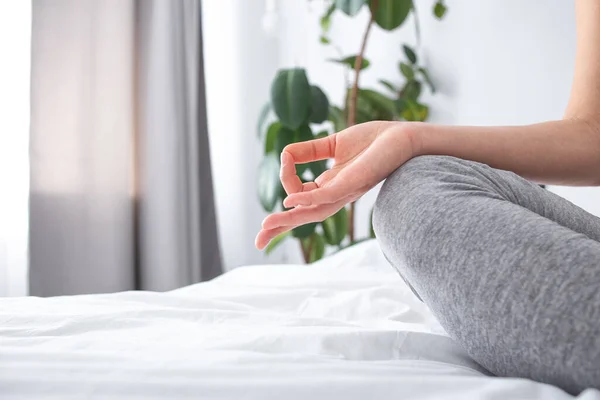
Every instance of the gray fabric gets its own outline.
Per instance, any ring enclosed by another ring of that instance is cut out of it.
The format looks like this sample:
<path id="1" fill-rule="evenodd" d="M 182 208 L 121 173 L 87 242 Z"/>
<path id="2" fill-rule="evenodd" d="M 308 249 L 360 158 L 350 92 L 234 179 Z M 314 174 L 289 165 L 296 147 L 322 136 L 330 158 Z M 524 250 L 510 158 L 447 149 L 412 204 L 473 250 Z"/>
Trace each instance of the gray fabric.
<path id="1" fill-rule="evenodd" d="M 41 296 L 120 291 L 131 289 L 167 290 L 214 277 L 221 269 L 216 227 L 206 122 L 199 0 L 155 1 L 115 0 L 47 0 L 33 2 L 30 162 L 31 168 L 29 271 L 30 294 Z"/>
<path id="2" fill-rule="evenodd" d="M 137 78 L 139 159 L 138 164 L 140 211 L 139 215 L 140 237 L 140 282 L 142 289 L 167 290 L 215 277 L 221 270 L 210 163 L 204 91 L 204 72 L 202 64 L 200 0 L 137 0 L 136 5 L 138 56 Z"/>
<path id="3" fill-rule="evenodd" d="M 388 177 L 381 190 L 374 210 L 374 228 L 383 251 L 402 276 L 410 283 L 447 331 L 474 359 L 491 372 L 501 376 L 524 377 L 556 385 L 573 394 L 589 387 L 600 388 L 600 219 L 513 173 L 494 169 L 482 164 L 444 156 L 425 156 L 411 160 Z"/>

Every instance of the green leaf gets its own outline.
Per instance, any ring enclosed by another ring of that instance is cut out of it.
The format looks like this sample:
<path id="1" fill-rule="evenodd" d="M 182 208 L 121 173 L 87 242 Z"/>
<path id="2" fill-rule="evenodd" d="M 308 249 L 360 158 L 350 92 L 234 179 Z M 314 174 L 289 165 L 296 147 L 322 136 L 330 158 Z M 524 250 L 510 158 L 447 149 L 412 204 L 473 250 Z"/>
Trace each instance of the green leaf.
<path id="1" fill-rule="evenodd" d="M 359 89 L 357 94 L 356 113 L 356 124 L 358 124 L 378 119 L 378 110 L 374 109 L 372 104 L 370 100 L 361 94 L 365 91 Z M 352 89 L 350 87 L 347 91 L 347 98 L 350 98 Z"/>
<path id="2" fill-rule="evenodd" d="M 276 121 L 271 124 L 268 129 L 265 140 L 265 155 L 275 150 L 275 145 L 277 138 L 279 132 L 282 127 L 280 122 Z"/>
<path id="3" fill-rule="evenodd" d="M 260 113 L 257 124 L 257 134 L 259 138 L 262 137 L 264 126 L 271 110 L 271 106 L 270 102 L 266 102 L 263 106 Z"/>
<path id="4" fill-rule="evenodd" d="M 279 156 L 285 147 L 289 144 L 293 143 L 295 138 L 295 131 L 289 128 L 282 126 L 279 131 L 276 138 L 274 147 L 276 156 Z"/>
<path id="5" fill-rule="evenodd" d="M 327 170 L 326 160 L 318 160 L 320 161 L 315 161 L 307 164 L 308 168 L 311 172 L 313 175 L 313 180 Z"/>
<path id="6" fill-rule="evenodd" d="M 395 29 L 401 25 L 406 19 L 413 6 L 412 0 L 370 0 L 372 9 L 376 5 L 375 14 L 375 21 L 382 29 L 390 31 Z"/>
<path id="7" fill-rule="evenodd" d="M 334 130 L 337 132 L 344 130 L 346 127 L 346 119 L 344 113 L 339 107 L 330 105 L 328 119 L 332 122 L 334 126 Z"/>
<path id="8" fill-rule="evenodd" d="M 280 70 L 274 80 L 271 87 L 271 102 L 276 114 L 283 125 L 292 129 L 296 129 L 307 120 L 310 111 L 311 93 L 310 86 L 304 69 L 296 68 L 294 69 Z"/>
<path id="9" fill-rule="evenodd" d="M 411 63 L 412 64 L 416 64 L 417 62 L 417 58 L 416 54 L 409 46 L 405 45 L 403 45 L 403 49 L 406 56 Z"/>
<path id="10" fill-rule="evenodd" d="M 446 14 L 447 8 L 441 1 L 438 1 L 435 5 L 433 10 L 433 14 L 439 19 L 441 20 L 444 16 Z"/>
<path id="11" fill-rule="evenodd" d="M 315 223 L 309 223 L 304 225 L 297 227 L 292 230 L 292 235 L 297 238 L 301 239 L 306 238 L 312 234 L 315 230 L 317 224 Z"/>
<path id="12" fill-rule="evenodd" d="M 329 136 L 329 135 L 328 131 L 324 130 L 317 133 L 314 138 L 317 139 L 323 138 Z"/>
<path id="13" fill-rule="evenodd" d="M 353 16 L 357 14 L 366 2 L 366 0 L 335 0 L 335 6 L 343 12 L 349 16 Z"/>
<path id="14" fill-rule="evenodd" d="M 338 245 L 341 243 L 348 233 L 348 216 L 347 211 L 344 207 L 335 214 L 326 219 L 322 223 L 323 231 L 323 235 L 327 243 L 331 245 Z"/>
<path id="15" fill-rule="evenodd" d="M 258 184 L 258 193 L 261 204 L 264 210 L 268 212 L 272 212 L 277 202 L 279 195 L 279 188 L 280 184 L 279 177 L 279 162 L 278 158 L 275 154 L 271 153 L 264 157 L 259 167 Z"/>
<path id="16" fill-rule="evenodd" d="M 423 76 L 423 77 L 433 93 L 437 92 L 432 81 L 431 80 L 429 75 L 426 69 L 424 68 L 418 68 L 418 70 Z"/>
<path id="17" fill-rule="evenodd" d="M 328 32 L 331 26 L 331 17 L 336 8 L 336 4 L 332 3 L 320 20 L 320 23 L 323 34 L 324 33 Z"/>
<path id="18" fill-rule="evenodd" d="M 302 142 L 314 139 L 314 137 L 312 133 L 312 131 L 308 125 L 302 125 L 296 130 L 294 134 L 294 138 L 293 142 Z"/>
<path id="19" fill-rule="evenodd" d="M 386 80 L 379 80 L 378 82 L 384 86 L 392 92 L 395 93 L 399 92 L 398 91 L 398 89 L 390 82 Z"/>
<path id="20" fill-rule="evenodd" d="M 276 247 L 282 243 L 283 243 L 284 239 L 291 235 L 291 231 L 287 231 L 278 235 L 274 238 L 270 242 L 265 249 L 266 254 L 269 255 Z"/>
<path id="21" fill-rule="evenodd" d="M 398 115 L 402 115 L 403 111 L 407 108 L 406 100 L 400 97 L 401 98 L 399 98 L 395 100 L 396 112 Z"/>
<path id="22" fill-rule="evenodd" d="M 376 91 L 368 89 L 359 89 L 359 98 L 363 98 L 369 102 L 371 110 L 372 110 L 374 119 L 388 120 L 392 120 L 396 110 L 396 108 L 393 100 L 382 94 Z"/>
<path id="23" fill-rule="evenodd" d="M 407 100 L 405 109 L 403 110 L 401 115 L 405 120 L 410 121 L 416 121 L 417 116 L 415 115 L 416 109 L 413 101 L 409 100 Z"/>
<path id="24" fill-rule="evenodd" d="M 320 39 L 320 43 L 327 45 L 331 43 L 329 39 L 327 37 L 323 36 L 321 36 Z"/>
<path id="25" fill-rule="evenodd" d="M 414 79 L 414 72 L 413 68 L 409 65 L 405 63 L 401 62 L 399 65 L 400 70 L 405 77 L 410 80 Z"/>
<path id="26" fill-rule="evenodd" d="M 428 106 L 418 103 L 412 100 L 407 100 L 406 103 L 407 106 L 402 113 L 402 117 L 408 121 L 424 121 L 427 119 L 429 110 Z"/>
<path id="27" fill-rule="evenodd" d="M 307 241 L 312 244 L 307 244 L 310 248 L 309 258 L 308 263 L 312 263 L 319 260 L 324 256 L 325 250 L 325 242 L 322 236 L 314 232 Z"/>
<path id="28" fill-rule="evenodd" d="M 418 103 L 418 107 L 416 113 L 415 112 L 416 119 L 417 121 L 421 121 L 422 122 L 427 120 L 429 112 L 429 107 L 423 104 Z"/>
<path id="29" fill-rule="evenodd" d="M 416 101 L 420 95 L 422 87 L 422 85 L 419 81 L 413 80 L 409 80 L 405 85 L 400 94 L 403 98 Z"/>
<path id="30" fill-rule="evenodd" d="M 361 96 L 359 91 L 357 100 L 356 111 L 356 123 L 358 124 L 370 121 L 377 119 L 376 112 L 373 108 L 370 101 L 363 96 Z"/>
<path id="31" fill-rule="evenodd" d="M 353 69 L 355 68 L 355 64 L 357 56 L 349 56 L 342 59 L 329 59 L 328 61 L 334 62 L 347 65 L 348 66 Z M 361 70 L 366 69 L 370 64 L 369 60 L 363 57 L 361 65 Z"/>
<path id="32" fill-rule="evenodd" d="M 327 118 L 329 109 L 329 103 L 327 97 L 322 90 L 318 87 L 313 85 L 311 88 L 311 114 L 309 120 L 313 123 L 320 123 L 324 122 Z"/>

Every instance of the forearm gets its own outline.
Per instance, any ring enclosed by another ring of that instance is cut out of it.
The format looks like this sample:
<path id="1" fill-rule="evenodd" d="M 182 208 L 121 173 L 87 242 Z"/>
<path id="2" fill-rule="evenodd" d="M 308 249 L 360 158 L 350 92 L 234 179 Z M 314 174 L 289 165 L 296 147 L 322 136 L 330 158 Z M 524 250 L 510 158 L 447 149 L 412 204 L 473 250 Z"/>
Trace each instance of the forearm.
<path id="1" fill-rule="evenodd" d="M 509 170 L 537 182 L 551 184 L 578 186 L 600 186 L 600 125 L 583 120 L 574 119 L 547 122 L 533 125 L 500 127 L 447 126 L 428 124 L 411 124 L 410 133 L 413 137 L 414 151 L 415 155 L 447 155 L 484 163 L 498 169 Z"/>

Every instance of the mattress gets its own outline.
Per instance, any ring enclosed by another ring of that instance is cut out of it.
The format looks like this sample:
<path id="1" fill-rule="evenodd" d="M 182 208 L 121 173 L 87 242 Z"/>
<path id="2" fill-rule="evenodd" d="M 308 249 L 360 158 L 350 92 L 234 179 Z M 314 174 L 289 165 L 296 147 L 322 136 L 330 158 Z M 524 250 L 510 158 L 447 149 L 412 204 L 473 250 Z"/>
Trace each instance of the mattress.
<path id="1" fill-rule="evenodd" d="M 369 241 L 345 250 L 312 265 L 263 265 L 238 268 L 211 281 L 164 293 L 140 292 L 43 298 L 0 298 L 0 399 L 11 399 L 301 399 L 319 400 L 390 399 L 569 399 L 573 398 L 557 388 L 527 380 L 493 377 L 469 358 L 445 333 L 432 315 L 384 260 L 375 241 Z M 600 399 L 598 391 L 589 390 L 579 395 L 580 400 Z"/>

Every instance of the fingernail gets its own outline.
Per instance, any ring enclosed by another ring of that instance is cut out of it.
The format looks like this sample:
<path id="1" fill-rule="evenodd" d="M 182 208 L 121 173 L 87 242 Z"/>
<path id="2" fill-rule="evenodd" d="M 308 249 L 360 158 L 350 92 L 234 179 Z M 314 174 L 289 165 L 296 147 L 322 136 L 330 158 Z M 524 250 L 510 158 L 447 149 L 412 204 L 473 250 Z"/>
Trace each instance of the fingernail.
<path id="1" fill-rule="evenodd" d="M 292 200 L 284 200 L 284 206 L 287 208 L 293 208 L 295 207 L 308 205 L 310 205 L 305 202 L 304 202 L 300 199 L 292 198 Z"/>
<path id="2" fill-rule="evenodd" d="M 287 164 L 289 156 L 286 152 L 282 152 L 280 157 L 281 163 L 282 165 Z"/>
<path id="3" fill-rule="evenodd" d="M 255 238 L 255 247 L 260 250 L 262 249 L 260 247 L 259 244 L 258 240 L 259 238 L 258 234 Z"/>
<path id="4" fill-rule="evenodd" d="M 297 200 L 297 198 L 290 196 L 289 196 L 284 199 L 283 205 L 287 208 L 292 208 L 297 206 L 300 205 Z"/>
<path id="5" fill-rule="evenodd" d="M 262 228 L 263 230 L 267 230 L 272 229 L 275 227 L 272 222 L 271 222 L 267 219 L 266 218 L 264 222 L 263 220 Z"/>

